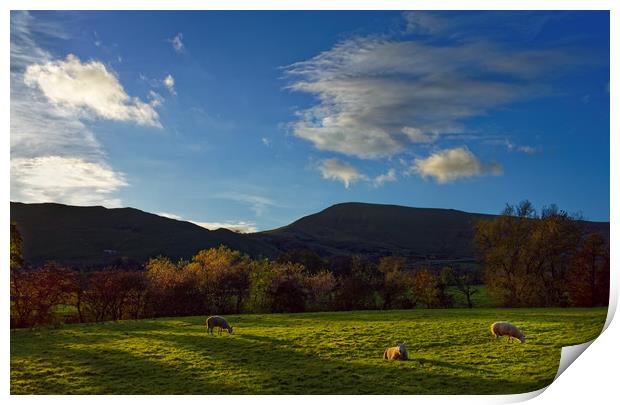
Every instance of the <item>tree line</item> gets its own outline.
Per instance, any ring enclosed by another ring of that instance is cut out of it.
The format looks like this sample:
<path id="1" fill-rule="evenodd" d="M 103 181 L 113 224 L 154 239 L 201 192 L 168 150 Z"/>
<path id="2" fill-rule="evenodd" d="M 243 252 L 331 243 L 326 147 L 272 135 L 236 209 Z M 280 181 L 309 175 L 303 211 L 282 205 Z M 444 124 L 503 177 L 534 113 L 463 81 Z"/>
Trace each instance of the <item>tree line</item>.
<path id="1" fill-rule="evenodd" d="M 240 252 L 222 246 L 200 251 L 190 260 L 173 261 L 165 257 L 152 258 L 142 268 L 128 269 L 110 267 L 88 272 L 71 269 L 55 263 L 49 263 L 33 269 L 15 268 L 11 270 L 12 326 L 17 327 L 52 324 L 62 322 L 93 322 L 151 317 L 239 313 L 253 313 L 358 310 L 365 309 L 445 308 L 454 306 L 453 296 L 446 290 L 457 281 L 470 287 L 476 282 L 469 274 L 448 268 L 437 270 L 426 268 L 409 269 L 406 260 L 400 257 L 384 257 L 377 264 L 359 256 L 338 258 L 335 272 L 321 266 L 313 267 L 311 262 L 328 264 L 308 251 L 288 252 L 277 260 L 260 259 L 254 260 Z M 67 317 L 57 308 L 73 309 Z M 289 261 L 295 256 L 300 262 Z"/>
<path id="2" fill-rule="evenodd" d="M 436 268 L 410 264 L 404 257 L 386 256 L 375 262 L 360 256 L 341 256 L 325 260 L 312 251 L 300 249 L 285 252 L 277 260 L 257 259 L 223 246 L 200 251 L 190 260 L 173 261 L 165 257 L 157 257 L 140 266 L 112 266 L 94 271 L 82 271 L 51 262 L 35 268 L 26 267 L 20 254 L 21 240 L 16 226 L 11 225 L 11 323 L 13 327 L 54 324 L 60 322 L 86 322 L 166 316 L 204 315 L 211 314 L 322 311 L 343 311 L 369 309 L 447 308 L 455 306 L 456 295 L 469 307 L 473 307 L 479 284 L 483 283 L 499 305 L 533 307 L 556 306 L 607 306 L 609 291 L 609 245 L 599 234 L 587 234 L 574 218 L 553 206 L 544 208 L 538 216 L 529 202 L 525 201 L 515 206 L 508 206 L 500 216 L 478 222 L 475 227 L 475 243 L 482 268 L 458 266 Z"/>

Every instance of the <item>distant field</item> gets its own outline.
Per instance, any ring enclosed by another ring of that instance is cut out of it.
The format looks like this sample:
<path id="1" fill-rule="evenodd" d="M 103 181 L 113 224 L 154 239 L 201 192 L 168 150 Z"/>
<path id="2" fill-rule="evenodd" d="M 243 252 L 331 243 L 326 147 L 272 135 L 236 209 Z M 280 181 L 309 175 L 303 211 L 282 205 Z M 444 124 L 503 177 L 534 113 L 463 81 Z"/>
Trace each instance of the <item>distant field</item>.
<path id="1" fill-rule="evenodd" d="M 236 334 L 211 337 L 205 334 L 204 317 L 168 318 L 149 320 L 67 325 L 60 329 L 44 330 L 15 330 L 11 332 L 11 394 L 346 394 L 497 394 L 529 392 L 548 385 L 556 374 L 562 346 L 582 343 L 598 336 L 606 317 L 606 308 L 590 309 L 478 309 L 379 311 L 228 316 Z M 497 320 L 512 321 L 522 328 L 527 337 L 525 344 L 492 341 L 488 325 Z M 389 362 L 382 359 L 383 349 L 401 341 L 407 342 L 411 360 L 406 362 Z"/>

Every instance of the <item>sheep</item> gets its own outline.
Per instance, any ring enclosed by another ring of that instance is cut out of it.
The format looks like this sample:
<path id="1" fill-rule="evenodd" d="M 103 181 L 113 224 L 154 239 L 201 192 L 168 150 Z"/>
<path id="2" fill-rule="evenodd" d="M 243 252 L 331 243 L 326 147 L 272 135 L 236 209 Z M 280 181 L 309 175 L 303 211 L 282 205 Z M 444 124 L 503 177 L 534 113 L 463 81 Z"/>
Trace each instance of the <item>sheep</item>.
<path id="1" fill-rule="evenodd" d="M 214 327 L 219 327 L 219 335 L 223 334 L 222 333 L 222 329 L 227 329 L 230 335 L 233 333 L 233 328 L 229 324 L 223 317 L 217 316 L 210 316 L 206 321 L 206 326 L 209 333 L 213 335 L 213 331 Z"/>
<path id="2" fill-rule="evenodd" d="M 496 339 L 500 336 L 508 336 L 508 341 L 511 342 L 513 338 L 518 339 L 521 343 L 525 343 L 525 336 L 518 327 L 512 324 L 507 322 L 496 322 L 491 325 L 491 333 Z"/>
<path id="3" fill-rule="evenodd" d="M 400 343 L 396 346 L 385 349 L 383 357 L 384 359 L 393 360 L 408 360 L 408 353 L 406 348 L 405 343 Z"/>

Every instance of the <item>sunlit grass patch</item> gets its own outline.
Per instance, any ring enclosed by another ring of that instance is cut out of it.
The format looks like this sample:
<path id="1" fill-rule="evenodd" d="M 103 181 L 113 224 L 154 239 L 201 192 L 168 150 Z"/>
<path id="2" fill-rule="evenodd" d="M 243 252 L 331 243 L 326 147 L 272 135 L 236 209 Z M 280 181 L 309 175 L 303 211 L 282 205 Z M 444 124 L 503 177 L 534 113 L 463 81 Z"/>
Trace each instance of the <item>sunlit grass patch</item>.
<path id="1" fill-rule="evenodd" d="M 149 320 L 67 325 L 60 329 L 40 330 L 15 330 L 11 332 L 11 393 L 82 394 L 252 394 L 479 394 L 527 392 L 541 388 L 552 381 L 558 367 L 561 347 L 585 342 L 596 337 L 604 324 L 606 308 L 591 309 L 482 309 L 375 311 L 291 314 L 241 315 L 226 316 L 236 333 L 209 337 L 204 326 L 205 317 L 165 318 Z M 492 340 L 489 330 L 490 323 L 500 320 L 512 321 L 528 336 L 525 344 Z M 389 362 L 382 359 L 384 348 L 405 341 L 409 349 L 410 362 Z"/>

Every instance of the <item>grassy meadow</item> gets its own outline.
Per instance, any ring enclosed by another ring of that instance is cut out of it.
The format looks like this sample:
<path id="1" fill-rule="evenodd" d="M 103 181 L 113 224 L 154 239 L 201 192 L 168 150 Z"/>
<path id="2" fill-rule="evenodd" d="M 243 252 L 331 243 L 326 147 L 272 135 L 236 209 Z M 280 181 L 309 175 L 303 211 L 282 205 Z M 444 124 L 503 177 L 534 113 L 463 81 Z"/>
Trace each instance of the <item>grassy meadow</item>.
<path id="1" fill-rule="evenodd" d="M 234 335 L 210 336 L 205 333 L 205 317 L 164 318 L 147 320 L 65 325 L 60 329 L 11 330 L 11 394 L 500 394 L 528 392 L 548 385 L 556 374 L 562 346 L 579 344 L 597 337 L 605 321 L 607 309 L 489 309 L 478 309 L 366 311 L 323 313 L 246 315 L 227 316 L 235 331 Z M 494 342 L 488 328 L 493 321 L 509 320 L 520 326 L 527 337 L 526 343 L 506 343 L 506 337 Z M 382 359 L 383 349 L 402 341 L 407 342 L 410 360 L 405 362 L 390 362 Z"/>

